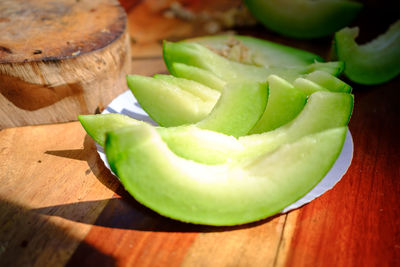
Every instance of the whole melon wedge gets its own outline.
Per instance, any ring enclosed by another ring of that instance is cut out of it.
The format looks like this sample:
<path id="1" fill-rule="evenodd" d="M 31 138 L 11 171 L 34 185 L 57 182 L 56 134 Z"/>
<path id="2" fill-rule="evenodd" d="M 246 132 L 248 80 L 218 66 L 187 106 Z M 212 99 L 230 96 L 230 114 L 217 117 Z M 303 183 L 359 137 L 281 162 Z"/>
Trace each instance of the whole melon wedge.
<path id="1" fill-rule="evenodd" d="M 369 42 L 361 45 L 358 45 L 355 40 L 359 32 L 359 27 L 351 28 L 345 28 L 337 32 L 334 39 L 334 49 L 338 58 L 346 63 L 344 72 L 347 77 L 354 82 L 361 84 L 369 85 L 380 84 L 388 81 L 400 74 L 400 20 L 391 25 L 386 32 Z"/>
<path id="2" fill-rule="evenodd" d="M 307 193 L 325 176 L 336 160 L 342 148 L 346 134 L 346 127 L 332 129 L 302 138 L 296 142 L 283 145 L 276 150 L 246 161 L 213 165 L 202 164 L 179 157 L 172 151 L 153 127 L 146 125 L 139 125 L 114 131 L 107 134 L 105 149 L 107 159 L 112 169 L 120 179 L 125 188 L 137 201 L 163 215 L 181 221 L 199 224 L 214 225 L 233 225 L 242 224 L 262 219 L 277 213 Z"/>

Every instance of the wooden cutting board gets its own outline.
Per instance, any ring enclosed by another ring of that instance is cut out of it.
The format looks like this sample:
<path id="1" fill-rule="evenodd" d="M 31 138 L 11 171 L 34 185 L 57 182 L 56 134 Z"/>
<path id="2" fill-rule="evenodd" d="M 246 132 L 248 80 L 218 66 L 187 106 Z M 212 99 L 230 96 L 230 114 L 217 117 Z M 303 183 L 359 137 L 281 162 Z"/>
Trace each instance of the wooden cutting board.
<path id="1" fill-rule="evenodd" d="M 0 128 L 76 120 L 78 114 L 88 114 L 100 110 L 121 92 L 127 89 L 125 76 L 130 70 L 130 46 L 126 20 L 126 13 L 117 0 L 99 0 L 87 1 L 65 0 L 56 1 L 44 0 L 2 0 L 0 6 Z"/>

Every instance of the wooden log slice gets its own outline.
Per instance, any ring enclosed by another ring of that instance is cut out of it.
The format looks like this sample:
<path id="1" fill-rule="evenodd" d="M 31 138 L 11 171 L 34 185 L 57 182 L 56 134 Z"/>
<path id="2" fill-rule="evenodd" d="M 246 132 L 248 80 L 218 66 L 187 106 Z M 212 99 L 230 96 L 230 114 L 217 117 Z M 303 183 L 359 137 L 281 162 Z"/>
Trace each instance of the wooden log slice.
<path id="1" fill-rule="evenodd" d="M 130 49 L 125 12 L 117 0 L 60 0 L 56 1 L 46 0 L 1 0 L 0 5 L 0 128 L 28 125 L 62 122 L 76 120 L 78 115 L 93 113 L 97 110 L 101 110 L 117 95 L 127 89 L 125 76 L 130 70 Z"/>

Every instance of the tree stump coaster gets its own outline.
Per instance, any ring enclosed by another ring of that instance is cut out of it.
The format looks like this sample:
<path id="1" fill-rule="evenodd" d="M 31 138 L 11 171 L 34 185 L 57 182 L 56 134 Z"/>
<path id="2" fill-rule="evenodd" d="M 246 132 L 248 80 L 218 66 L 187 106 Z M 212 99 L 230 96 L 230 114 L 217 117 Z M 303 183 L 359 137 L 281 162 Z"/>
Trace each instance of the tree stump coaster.
<path id="1" fill-rule="evenodd" d="M 3 0 L 0 5 L 0 128 L 28 125 L 53 123 L 77 120 L 77 115 L 94 113 L 102 109 L 116 96 L 127 89 L 125 77 L 130 71 L 130 46 L 125 12 L 117 0 L 60 0 L 56 1 L 44 0 Z"/>

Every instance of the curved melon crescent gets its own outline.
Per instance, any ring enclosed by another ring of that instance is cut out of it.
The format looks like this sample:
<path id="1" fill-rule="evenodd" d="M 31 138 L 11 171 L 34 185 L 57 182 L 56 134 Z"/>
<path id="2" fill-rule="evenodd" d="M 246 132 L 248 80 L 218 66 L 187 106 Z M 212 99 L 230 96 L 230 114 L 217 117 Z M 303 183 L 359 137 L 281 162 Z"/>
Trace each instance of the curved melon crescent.
<path id="1" fill-rule="evenodd" d="M 293 121 L 275 130 L 259 134 L 255 134 L 236 138 L 212 131 L 201 129 L 194 125 L 190 125 L 166 128 L 162 127 L 155 127 L 163 139 L 173 151 L 173 152 L 181 157 L 203 163 L 210 164 L 214 164 L 223 163 L 228 160 L 237 160 L 242 157 L 255 156 L 272 151 L 283 144 L 293 142 L 304 136 L 333 128 L 345 126 L 348 124 L 353 108 L 353 97 L 351 94 L 326 92 L 316 92 L 311 95 L 303 110 Z M 101 146 L 105 146 L 105 133 L 123 128 L 146 123 L 131 118 L 121 114 L 102 114 L 100 115 L 80 115 L 79 119 L 82 125 L 90 136 Z"/>
<path id="2" fill-rule="evenodd" d="M 352 81 L 360 84 L 371 85 L 383 83 L 388 81 L 400 74 L 400 20 L 397 21 L 391 25 L 387 31 L 368 43 L 360 45 L 356 43 L 355 39 L 358 35 L 359 30 L 358 27 L 352 28 L 345 28 L 336 33 L 335 36 L 334 49 L 339 59 L 345 62 L 345 74 Z"/>
<path id="3" fill-rule="evenodd" d="M 245 161 L 215 165 L 208 165 L 199 163 L 179 157 L 169 149 L 155 128 L 144 124 L 114 131 L 107 134 L 105 149 L 107 159 L 112 169 L 117 175 L 128 192 L 144 205 L 165 216 L 186 222 L 213 225 L 233 225 L 246 223 L 265 218 L 278 212 L 304 195 L 310 190 L 325 176 L 336 160 L 344 143 L 346 132 L 346 127 L 332 129 L 304 137 L 293 143 L 283 145 L 274 151 Z"/>
<path id="4" fill-rule="evenodd" d="M 195 42 L 221 53 L 225 52 L 230 60 L 236 60 L 240 62 L 243 60 L 243 57 L 247 57 L 247 64 L 252 63 L 263 67 L 278 66 L 284 67 L 305 66 L 312 64 L 317 61 L 322 62 L 326 61 L 322 57 L 307 51 L 261 39 L 252 37 L 251 36 L 231 35 L 226 34 L 222 35 L 202 36 L 184 40 L 186 42 Z M 238 51 L 239 49 L 243 49 L 243 51 Z"/>
<path id="5" fill-rule="evenodd" d="M 343 71 L 343 62 L 317 62 L 307 65 L 299 65 L 283 67 L 278 65 L 273 66 L 263 67 L 256 65 L 242 63 L 228 59 L 212 51 L 206 47 L 200 44 L 192 42 L 169 42 L 165 41 L 163 44 L 163 56 L 165 64 L 169 72 L 174 76 L 189 78 L 196 81 L 201 82 L 207 76 L 214 80 L 219 79 L 226 82 L 240 81 L 245 80 L 263 82 L 270 75 L 274 74 L 290 82 L 303 75 L 316 70 L 322 70 L 336 76 Z M 195 70 L 201 70 L 198 78 Z M 176 63 L 181 63 L 176 70 Z M 190 74 L 184 74 L 187 70 Z"/>

